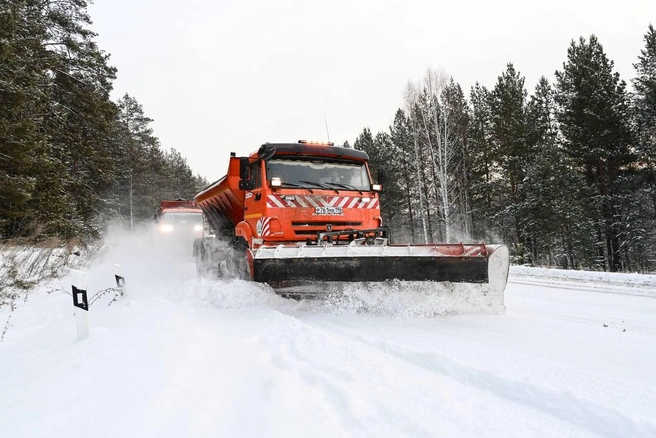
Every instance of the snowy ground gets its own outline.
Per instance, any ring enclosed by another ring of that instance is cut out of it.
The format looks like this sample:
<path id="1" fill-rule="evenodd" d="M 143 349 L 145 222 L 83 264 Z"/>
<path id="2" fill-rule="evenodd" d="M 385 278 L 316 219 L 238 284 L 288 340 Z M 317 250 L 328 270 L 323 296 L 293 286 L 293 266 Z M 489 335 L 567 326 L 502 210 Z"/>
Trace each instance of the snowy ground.
<path id="1" fill-rule="evenodd" d="M 196 279 L 192 264 L 164 260 L 158 249 L 139 241 L 136 250 L 123 242 L 113 254 L 89 273 L 90 292 L 112 286 L 112 263 L 123 262 L 129 284 L 127 295 L 108 305 L 113 295 L 107 294 L 90 308 L 91 337 L 77 343 L 67 280 L 51 285 L 56 291 L 35 294 L 12 314 L 12 325 L 0 347 L 0 437 L 63 437 L 350 436 L 616 436 L 656 436 L 656 282 L 649 276 L 597 279 L 597 275 L 513 269 L 506 293 L 506 315 L 458 315 L 426 318 L 419 303 L 383 302 L 368 310 L 330 303 L 302 303 L 280 299 L 264 287 L 242 282 L 223 283 Z M 7 314 L 0 312 L 0 324 Z"/>

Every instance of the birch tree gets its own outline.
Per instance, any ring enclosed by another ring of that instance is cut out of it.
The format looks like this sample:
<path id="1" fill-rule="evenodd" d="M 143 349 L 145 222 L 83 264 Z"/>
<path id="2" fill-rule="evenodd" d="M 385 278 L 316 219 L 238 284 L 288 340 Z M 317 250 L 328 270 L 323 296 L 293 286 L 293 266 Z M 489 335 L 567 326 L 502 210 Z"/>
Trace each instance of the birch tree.
<path id="1" fill-rule="evenodd" d="M 456 101 L 457 93 L 453 92 L 459 88 L 452 79 L 440 71 L 429 69 L 419 87 L 422 91 L 411 93 L 417 109 L 417 119 L 415 127 L 417 131 L 417 138 L 423 142 L 422 150 L 426 151 L 424 161 L 430 168 L 430 173 L 434 178 L 434 204 L 442 224 L 443 236 L 442 241 L 451 242 L 458 237 L 462 238 L 462 227 L 465 222 L 456 205 L 462 198 L 462 160 L 463 138 L 460 126 L 462 122 L 461 113 Z"/>

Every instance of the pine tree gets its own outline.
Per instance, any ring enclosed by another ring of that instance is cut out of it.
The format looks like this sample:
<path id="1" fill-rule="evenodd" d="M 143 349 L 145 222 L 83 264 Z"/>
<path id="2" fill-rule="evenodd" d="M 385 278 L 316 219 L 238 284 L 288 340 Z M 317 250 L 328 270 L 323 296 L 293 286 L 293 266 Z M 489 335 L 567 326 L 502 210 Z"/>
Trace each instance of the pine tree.
<path id="1" fill-rule="evenodd" d="M 555 108 L 554 91 L 546 78 L 542 76 L 528 104 L 526 114 L 526 134 L 530 155 L 525 171 L 525 180 L 523 184 L 525 198 L 521 208 L 521 215 L 526 218 L 526 244 L 533 263 L 564 268 L 574 268 L 591 263 L 589 249 L 594 244 L 592 240 L 594 225 L 587 214 L 586 204 L 589 194 L 582 179 L 569 163 L 558 144 L 558 127 L 555 118 Z"/>
<path id="2" fill-rule="evenodd" d="M 198 180 L 194 177 L 193 173 L 186 160 L 177 150 L 171 148 L 171 151 L 164 154 L 167 169 L 166 172 L 168 183 L 167 192 L 165 196 L 171 199 L 192 199 L 201 187 L 198 184 Z"/>
<path id="3" fill-rule="evenodd" d="M 645 43 L 645 47 L 641 52 L 638 63 L 634 64 L 636 71 L 636 76 L 633 80 L 633 84 L 635 89 L 635 108 L 638 130 L 639 144 L 641 148 L 642 158 L 646 159 L 648 164 L 651 169 L 656 169 L 656 31 L 652 25 L 650 25 L 647 33 L 644 37 Z"/>
<path id="4" fill-rule="evenodd" d="M 47 103 L 45 91 L 48 80 L 45 70 L 44 51 L 41 43 L 45 36 L 45 28 L 40 24 L 38 12 L 35 8 L 29 6 L 29 2 L 15 2 L 0 5 L 0 188 L 0 237 L 11 237 L 29 231 L 29 219 L 33 213 L 27 202 L 33 197 L 39 169 L 44 162 L 46 135 L 40 127 Z"/>
<path id="5" fill-rule="evenodd" d="M 521 214 L 521 208 L 525 195 L 522 189 L 525 174 L 524 170 L 527 164 L 530 153 L 526 142 L 525 119 L 526 91 L 524 87 L 524 78 L 515 70 L 513 64 L 509 63 L 506 70 L 498 79 L 497 83 L 490 96 L 491 134 L 494 152 L 502 171 L 504 188 L 500 194 L 501 209 L 497 214 L 497 220 L 503 224 L 504 240 L 511 241 L 521 245 L 525 245 L 525 219 Z"/>
<path id="6" fill-rule="evenodd" d="M 634 196 L 625 197 L 625 205 L 623 209 L 623 233 L 628 241 L 623 249 L 629 265 L 640 270 L 653 270 L 656 266 L 652 263 L 656 256 L 656 31 L 651 24 L 644 38 L 645 46 L 638 57 L 638 61 L 634 66 L 636 70 L 636 77 L 632 80 L 634 88 L 633 101 L 633 112 L 636 130 L 638 162 L 636 175 L 623 180 L 625 190 L 632 191 Z"/>
<path id="7" fill-rule="evenodd" d="M 578 43 L 572 41 L 568 51 L 568 58 L 561 71 L 557 71 L 556 101 L 558 105 L 557 118 L 561 127 L 564 151 L 584 177 L 587 184 L 596 194 L 589 204 L 590 214 L 597 219 L 598 258 L 606 269 L 617 271 L 622 267 L 621 250 L 621 213 L 619 209 L 623 202 L 621 195 L 620 182 L 628 166 L 635 161 L 631 151 L 632 137 L 628 121 L 628 100 L 625 84 L 613 70 L 613 62 L 607 58 L 597 38 L 593 34 L 588 41 L 581 37 Z"/>
<path id="8" fill-rule="evenodd" d="M 365 128 L 355 141 L 353 145 L 355 149 L 361 150 L 367 153 L 369 157 L 369 167 L 373 178 L 376 179 L 380 169 L 385 173 L 386 177 L 383 185 L 384 189 L 380 195 L 381 209 L 384 224 L 388 225 L 392 230 L 397 230 L 402 221 L 403 213 L 402 209 L 403 195 L 399 184 L 400 170 L 396 162 L 397 158 L 391 138 L 389 134 L 382 132 L 377 133 L 374 138 L 369 128 Z"/>
<path id="9" fill-rule="evenodd" d="M 3 202 L 2 215 L 11 235 L 20 232 L 16 220 L 31 211 L 32 228 L 41 227 L 45 233 L 66 237 L 98 231 L 89 225 L 101 206 L 99 194 L 111 180 L 111 158 L 106 150 L 106 135 L 110 130 L 114 107 L 108 96 L 116 70 L 106 64 L 108 57 L 101 52 L 93 41 L 95 34 L 86 28 L 91 23 L 86 11 L 86 2 L 78 0 L 63 0 L 56 2 L 25 0 L 1 6 L 2 31 L 2 91 L 9 104 L 3 106 L 2 129 L 7 132 L 7 140 L 3 145 L 12 169 L 3 171 L 1 177 L 9 188 L 9 204 Z"/>
<path id="10" fill-rule="evenodd" d="M 633 81 L 635 91 L 634 98 L 634 109 L 638 138 L 638 151 L 642 165 L 645 182 L 648 187 L 652 209 L 656 216 L 656 31 L 651 24 L 645 37 L 645 47 L 638 58 L 638 63 L 634 64 L 636 71 L 636 76 Z"/>
<path id="11" fill-rule="evenodd" d="M 394 225 L 395 230 L 401 230 L 403 241 L 415 243 L 415 214 L 417 207 L 416 197 L 414 194 L 417 186 L 413 142 L 409 119 L 401 109 L 397 109 L 393 124 L 390 128 L 390 136 L 393 150 L 394 162 L 389 167 L 395 166 L 398 173 L 398 179 L 387 178 L 387 185 L 394 185 L 398 187 L 399 195 L 403 204 L 403 208 L 405 219 L 396 221 Z"/>
<path id="12" fill-rule="evenodd" d="M 470 212 L 472 219 L 472 233 L 475 240 L 496 241 L 500 228 L 493 220 L 499 208 L 495 195 L 500 172 L 493 147 L 492 136 L 492 118 L 490 104 L 490 93 L 487 88 L 477 83 L 472 88 L 470 94 L 471 113 L 467 137 L 467 148 L 468 152 L 464 158 L 468 184 L 467 191 L 471 206 Z"/>
<path id="13" fill-rule="evenodd" d="M 114 151 L 117 161 L 118 172 L 113 191 L 116 195 L 117 202 L 115 206 L 118 216 L 126 219 L 130 229 L 134 228 L 136 221 L 144 220 L 151 216 L 156 209 L 160 200 L 155 193 L 162 184 L 162 179 L 166 178 L 164 154 L 159 150 L 159 143 L 150 126 L 153 120 L 145 116 L 142 105 L 134 98 L 126 94 L 117 103 L 119 112 L 115 121 L 114 140 Z"/>
<path id="14" fill-rule="evenodd" d="M 420 231 L 420 242 L 424 243 L 428 243 L 431 235 L 430 228 L 430 223 L 429 182 L 429 178 L 427 174 L 427 166 L 425 166 L 425 158 L 422 135 L 421 119 L 420 94 L 416 87 L 410 81 L 406 87 L 405 98 L 413 147 L 413 154 L 416 185 L 416 191 L 415 196 L 417 200 L 417 207 L 416 211 L 419 224 L 418 228 Z"/>

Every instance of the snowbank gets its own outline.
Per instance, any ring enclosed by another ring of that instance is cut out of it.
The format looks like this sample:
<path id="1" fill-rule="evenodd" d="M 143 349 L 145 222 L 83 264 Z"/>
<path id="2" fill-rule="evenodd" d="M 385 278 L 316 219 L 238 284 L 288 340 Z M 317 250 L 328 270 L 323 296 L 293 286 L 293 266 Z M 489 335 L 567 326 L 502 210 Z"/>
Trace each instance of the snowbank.
<path id="1" fill-rule="evenodd" d="M 511 266 L 509 282 L 514 283 L 549 285 L 556 287 L 568 289 L 592 289 L 599 292 L 652 296 L 656 297 L 656 275 L 649 275 L 633 273 L 616 273 L 593 271 L 582 271 L 555 269 L 515 266 Z"/>

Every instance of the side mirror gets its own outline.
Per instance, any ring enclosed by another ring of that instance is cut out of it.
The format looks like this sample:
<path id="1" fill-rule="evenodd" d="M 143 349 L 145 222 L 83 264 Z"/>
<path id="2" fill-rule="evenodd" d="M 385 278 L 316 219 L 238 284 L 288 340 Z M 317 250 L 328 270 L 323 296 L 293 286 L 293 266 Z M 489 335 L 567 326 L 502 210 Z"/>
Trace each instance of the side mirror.
<path id="1" fill-rule="evenodd" d="M 243 180 L 247 180 L 249 176 L 249 160 L 247 157 L 244 157 L 240 158 L 240 179 Z"/>
<path id="2" fill-rule="evenodd" d="M 153 218 L 155 222 L 158 222 L 158 215 L 156 214 L 154 214 Z"/>
<path id="3" fill-rule="evenodd" d="M 258 151 L 258 158 L 261 160 L 266 161 L 270 159 L 275 154 L 276 150 L 274 147 L 267 145 L 262 145 Z"/>
<path id="4" fill-rule="evenodd" d="M 377 180 L 377 181 L 379 185 L 383 185 L 384 183 L 385 175 L 386 177 L 384 169 L 380 168 L 382 169 L 378 169 Z"/>
<path id="5" fill-rule="evenodd" d="M 246 157 L 242 157 L 240 160 L 240 173 L 239 190 L 251 190 L 255 187 L 255 182 L 249 179 L 249 159 Z"/>

